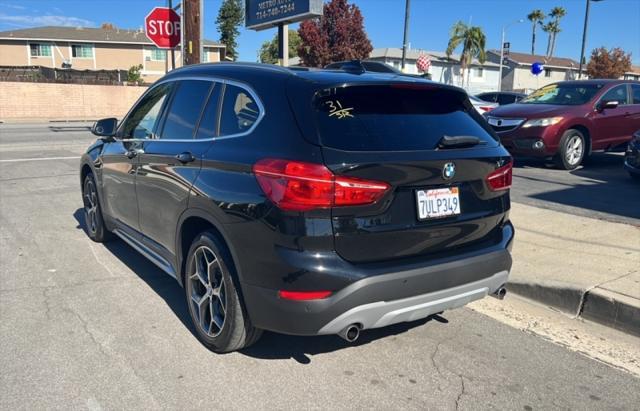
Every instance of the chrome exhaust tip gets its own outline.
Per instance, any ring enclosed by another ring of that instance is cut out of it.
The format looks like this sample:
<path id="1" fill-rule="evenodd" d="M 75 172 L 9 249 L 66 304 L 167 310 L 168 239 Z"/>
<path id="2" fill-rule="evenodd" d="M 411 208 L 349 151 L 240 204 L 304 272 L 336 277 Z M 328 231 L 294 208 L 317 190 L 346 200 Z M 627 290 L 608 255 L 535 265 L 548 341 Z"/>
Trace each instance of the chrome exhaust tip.
<path id="1" fill-rule="evenodd" d="M 351 343 L 356 341 L 359 337 L 360 333 L 360 326 L 357 324 L 353 324 L 346 327 L 338 333 L 339 336 L 345 340 Z"/>
<path id="2" fill-rule="evenodd" d="M 504 299 L 507 293 L 506 287 L 502 286 L 498 288 L 494 293 L 490 294 L 491 297 L 498 298 L 496 299 L 502 300 Z"/>

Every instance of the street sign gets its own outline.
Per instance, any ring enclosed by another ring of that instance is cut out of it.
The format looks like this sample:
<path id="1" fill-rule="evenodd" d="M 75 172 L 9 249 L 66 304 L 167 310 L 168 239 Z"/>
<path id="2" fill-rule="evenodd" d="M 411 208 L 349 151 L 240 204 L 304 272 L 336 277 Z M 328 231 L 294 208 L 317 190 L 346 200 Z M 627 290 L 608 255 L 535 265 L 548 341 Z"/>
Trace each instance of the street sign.
<path id="1" fill-rule="evenodd" d="M 181 25 L 179 16 L 173 9 L 162 7 L 156 7 L 145 17 L 145 32 L 147 36 L 158 48 L 165 49 L 170 49 L 175 47 L 180 44 L 181 34 Z"/>
<path id="2" fill-rule="evenodd" d="M 323 9 L 323 0 L 245 0 L 245 25 L 247 29 L 260 30 L 278 26 L 280 24 L 289 24 L 322 15 Z"/>
<path id="3" fill-rule="evenodd" d="M 503 48 L 505 49 L 509 49 L 510 47 L 510 42 L 506 42 L 503 44 Z"/>

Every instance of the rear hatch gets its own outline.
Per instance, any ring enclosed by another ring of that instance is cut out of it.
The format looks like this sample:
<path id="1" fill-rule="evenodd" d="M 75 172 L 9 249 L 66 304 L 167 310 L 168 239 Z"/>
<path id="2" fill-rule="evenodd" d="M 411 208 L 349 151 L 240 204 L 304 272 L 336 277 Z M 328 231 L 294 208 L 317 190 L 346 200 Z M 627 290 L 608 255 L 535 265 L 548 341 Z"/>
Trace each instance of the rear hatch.
<path id="1" fill-rule="evenodd" d="M 500 229 L 509 208 L 508 189 L 491 190 L 486 177 L 498 170 L 508 168 L 510 185 L 510 156 L 499 143 L 487 124 L 474 110 L 463 91 L 456 88 L 425 83 L 394 82 L 378 84 L 357 84 L 318 88 L 312 97 L 311 115 L 305 117 L 313 122 L 317 136 L 312 136 L 322 148 L 325 164 L 335 175 L 386 183 L 390 186 L 384 197 L 373 204 L 362 206 L 334 207 L 331 212 L 336 252 L 346 260 L 356 263 L 371 262 L 399 258 L 456 253 L 499 241 Z"/>

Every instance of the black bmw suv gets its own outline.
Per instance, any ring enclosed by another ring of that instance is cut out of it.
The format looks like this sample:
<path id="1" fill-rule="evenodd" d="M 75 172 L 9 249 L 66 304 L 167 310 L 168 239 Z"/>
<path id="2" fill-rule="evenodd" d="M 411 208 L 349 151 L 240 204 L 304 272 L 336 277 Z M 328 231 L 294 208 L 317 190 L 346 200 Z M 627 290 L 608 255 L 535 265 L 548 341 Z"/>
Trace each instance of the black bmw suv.
<path id="1" fill-rule="evenodd" d="M 191 66 L 172 71 L 149 88 L 120 123 L 108 118 L 97 122 L 92 129 L 100 138 L 83 154 L 80 173 L 87 230 L 91 239 L 101 242 L 117 235 L 183 285 L 190 314 L 201 341 L 215 352 L 227 352 L 253 344 L 264 330 L 299 335 L 338 334 L 352 342 L 362 330 L 419 319 L 489 295 L 502 296 L 511 266 L 510 251 L 515 230 L 509 220 L 512 159 L 483 119 L 477 114 L 463 90 L 421 79 L 378 73 L 353 73 L 337 70 L 295 70 L 259 64 L 220 63 Z"/>

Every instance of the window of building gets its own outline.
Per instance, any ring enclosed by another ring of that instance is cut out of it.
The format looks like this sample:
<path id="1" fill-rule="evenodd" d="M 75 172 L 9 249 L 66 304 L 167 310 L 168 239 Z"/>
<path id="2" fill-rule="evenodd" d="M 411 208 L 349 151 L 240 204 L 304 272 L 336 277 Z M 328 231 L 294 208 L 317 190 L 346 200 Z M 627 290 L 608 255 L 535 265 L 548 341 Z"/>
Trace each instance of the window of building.
<path id="1" fill-rule="evenodd" d="M 480 78 L 484 76 L 484 69 L 480 67 L 474 67 L 472 70 L 473 77 Z"/>
<path id="2" fill-rule="evenodd" d="M 210 90 L 214 83 L 209 81 L 197 80 L 185 80 L 180 82 L 176 91 L 171 101 L 169 110 L 160 135 L 160 139 L 183 140 L 194 138 L 194 133 L 204 105 L 209 95 Z"/>
<path id="3" fill-rule="evenodd" d="M 242 88 L 227 84 L 224 93 L 220 125 L 220 136 L 242 133 L 249 130 L 259 117 L 260 112 L 257 104 L 248 92 Z"/>
<path id="4" fill-rule="evenodd" d="M 150 50 L 150 56 L 152 61 L 165 61 L 166 59 L 166 52 L 167 51 L 156 48 Z"/>
<path id="5" fill-rule="evenodd" d="M 52 55 L 51 50 L 51 45 L 47 44 L 31 43 L 30 46 L 30 55 L 33 57 L 49 57 Z"/>
<path id="6" fill-rule="evenodd" d="M 93 58 L 93 47 L 92 45 L 80 44 L 75 45 L 75 44 L 71 46 L 72 56 L 74 58 Z"/>
<path id="7" fill-rule="evenodd" d="M 551 78 L 552 71 L 550 69 L 546 69 L 544 70 L 545 74 L 545 77 L 549 78 L 550 76 Z"/>

